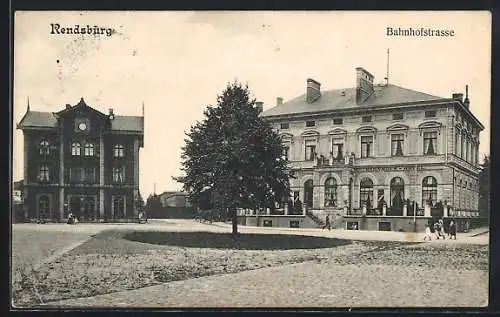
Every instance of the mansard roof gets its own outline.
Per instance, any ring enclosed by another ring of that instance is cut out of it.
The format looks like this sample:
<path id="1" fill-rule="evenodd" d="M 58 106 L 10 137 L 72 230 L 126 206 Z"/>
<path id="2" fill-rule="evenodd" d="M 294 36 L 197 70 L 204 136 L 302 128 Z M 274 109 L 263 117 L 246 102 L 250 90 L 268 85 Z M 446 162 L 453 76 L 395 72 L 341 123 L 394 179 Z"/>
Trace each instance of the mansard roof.
<path id="1" fill-rule="evenodd" d="M 82 98 L 77 105 L 64 109 L 58 112 L 48 112 L 32 111 L 28 108 L 26 113 L 17 126 L 20 129 L 30 128 L 51 129 L 57 128 L 58 124 L 57 118 L 71 111 L 81 107 L 87 107 L 100 116 L 108 117 L 104 114 L 86 105 Z M 111 131 L 121 132 L 138 132 L 143 133 L 144 127 L 144 118 L 139 116 L 124 116 L 114 115 L 114 119 L 110 120 L 111 124 Z"/>
<path id="2" fill-rule="evenodd" d="M 353 109 L 371 106 L 382 106 L 396 104 L 403 104 L 416 102 L 435 101 L 445 101 L 449 99 L 440 97 L 413 90 L 400 87 L 395 85 L 390 84 L 381 86 L 374 86 L 374 92 L 366 101 L 361 104 L 356 104 L 356 88 L 351 88 L 322 91 L 319 99 L 312 103 L 307 103 L 305 94 L 299 96 L 293 99 L 267 110 L 262 113 L 263 117 L 272 116 L 317 112 L 341 109 Z"/>

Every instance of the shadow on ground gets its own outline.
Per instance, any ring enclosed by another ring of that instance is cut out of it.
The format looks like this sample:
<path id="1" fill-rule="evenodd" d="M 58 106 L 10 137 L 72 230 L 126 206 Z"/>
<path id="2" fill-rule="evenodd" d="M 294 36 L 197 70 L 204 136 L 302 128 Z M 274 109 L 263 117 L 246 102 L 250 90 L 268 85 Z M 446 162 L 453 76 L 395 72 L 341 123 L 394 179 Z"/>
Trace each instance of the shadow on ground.
<path id="1" fill-rule="evenodd" d="M 168 232 L 152 231 L 146 232 L 136 231 L 131 233 L 126 234 L 123 238 L 131 241 L 159 245 L 164 245 L 195 248 L 229 249 L 246 250 L 279 250 L 308 249 L 329 248 L 349 244 L 351 241 L 331 238 L 295 235 L 271 234 L 239 234 L 235 237 L 230 233 L 194 232 Z"/>

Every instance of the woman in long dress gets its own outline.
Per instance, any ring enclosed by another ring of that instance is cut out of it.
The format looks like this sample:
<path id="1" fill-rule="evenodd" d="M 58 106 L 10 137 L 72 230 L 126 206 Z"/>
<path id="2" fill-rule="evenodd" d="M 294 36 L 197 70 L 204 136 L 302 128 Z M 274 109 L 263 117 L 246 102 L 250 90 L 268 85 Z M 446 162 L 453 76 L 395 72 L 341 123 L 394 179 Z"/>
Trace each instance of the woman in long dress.
<path id="1" fill-rule="evenodd" d="M 432 240 L 431 231 L 429 224 L 426 224 L 425 227 L 425 235 L 423 240 L 426 241 L 428 239 L 430 241 Z"/>

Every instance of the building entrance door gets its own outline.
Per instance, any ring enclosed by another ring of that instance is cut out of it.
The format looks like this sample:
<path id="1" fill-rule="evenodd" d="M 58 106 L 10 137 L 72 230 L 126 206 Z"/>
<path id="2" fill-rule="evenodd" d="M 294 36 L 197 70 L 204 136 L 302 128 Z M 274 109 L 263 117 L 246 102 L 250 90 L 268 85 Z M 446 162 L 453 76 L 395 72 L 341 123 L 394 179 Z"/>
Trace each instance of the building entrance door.
<path id="1" fill-rule="evenodd" d="M 91 196 L 72 196 L 70 200 L 70 211 L 73 215 L 77 217 L 78 220 L 83 221 L 93 220 L 97 219 L 96 214 L 96 207 L 95 198 Z"/>
<path id="2" fill-rule="evenodd" d="M 391 180 L 390 188 L 391 192 L 391 204 L 390 215 L 395 216 L 401 216 L 403 215 L 404 193 L 404 182 L 400 177 L 396 177 Z"/>
<path id="3" fill-rule="evenodd" d="M 51 218 L 51 213 L 52 215 L 50 200 L 48 196 L 43 196 L 39 197 L 39 203 L 38 201 L 39 206 L 38 207 L 39 215 L 39 219 L 47 219 Z"/>
<path id="4" fill-rule="evenodd" d="M 71 213 L 79 220 L 81 220 L 81 197 L 72 196 L 70 199 L 70 213 Z"/>
<path id="5" fill-rule="evenodd" d="M 93 197 L 85 197 L 83 202 L 84 218 L 86 220 L 95 220 L 97 219 L 96 214 L 95 201 Z"/>

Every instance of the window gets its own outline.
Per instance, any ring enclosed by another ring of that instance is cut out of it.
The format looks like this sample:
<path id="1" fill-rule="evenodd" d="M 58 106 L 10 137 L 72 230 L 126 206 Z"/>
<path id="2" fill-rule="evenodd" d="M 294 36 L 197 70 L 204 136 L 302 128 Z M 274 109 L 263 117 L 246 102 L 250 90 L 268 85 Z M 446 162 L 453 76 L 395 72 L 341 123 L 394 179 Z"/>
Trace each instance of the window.
<path id="1" fill-rule="evenodd" d="M 307 180 L 304 184 L 304 203 L 307 208 L 312 208 L 313 206 L 313 201 L 314 187 L 313 180 L 309 179 L 311 180 Z"/>
<path id="2" fill-rule="evenodd" d="M 114 196 L 113 199 L 113 214 L 115 218 L 124 218 L 125 216 L 125 197 L 121 196 Z"/>
<path id="3" fill-rule="evenodd" d="M 283 146 L 283 155 L 282 155 L 285 160 L 289 160 L 289 146 Z"/>
<path id="4" fill-rule="evenodd" d="M 289 129 L 289 123 L 281 123 L 280 126 L 281 129 Z"/>
<path id="5" fill-rule="evenodd" d="M 263 223 L 263 227 L 272 227 L 272 220 L 264 220 Z"/>
<path id="6" fill-rule="evenodd" d="M 437 181 L 434 177 L 430 176 L 428 176 L 423 179 L 422 184 L 422 206 L 424 206 L 428 203 L 431 207 L 432 206 L 437 202 Z"/>
<path id="7" fill-rule="evenodd" d="M 371 179 L 369 178 L 363 178 L 360 183 L 360 204 L 362 207 L 365 203 L 368 211 L 371 209 L 373 205 L 373 183 Z"/>
<path id="8" fill-rule="evenodd" d="M 430 111 L 425 111 L 424 116 L 427 118 L 436 117 L 436 111 L 434 110 Z"/>
<path id="9" fill-rule="evenodd" d="M 424 148 L 423 149 L 424 155 L 435 155 L 436 153 L 435 147 L 437 143 L 437 132 L 433 131 L 435 132 L 424 132 L 423 138 L 423 144 Z"/>
<path id="10" fill-rule="evenodd" d="M 391 231 L 391 222 L 380 222 L 379 221 L 378 226 L 379 231 Z"/>
<path id="11" fill-rule="evenodd" d="M 457 132 L 455 132 L 455 154 L 458 155 L 459 155 L 459 152 L 458 148 L 460 143 L 459 140 L 459 133 Z"/>
<path id="12" fill-rule="evenodd" d="M 325 206 L 328 207 L 333 207 L 337 206 L 337 183 L 335 178 L 328 178 L 325 182 Z"/>
<path id="13" fill-rule="evenodd" d="M 339 160 L 337 161 L 343 160 L 343 139 L 333 139 L 332 142 L 332 155 L 334 159 Z"/>
<path id="14" fill-rule="evenodd" d="M 77 183 L 95 183 L 96 181 L 96 177 L 95 168 L 91 167 L 73 167 L 71 168 L 70 169 L 70 182 Z"/>
<path id="15" fill-rule="evenodd" d="M 465 155 L 465 136 L 463 133 L 461 136 L 461 151 L 460 158 L 464 159 Z"/>
<path id="16" fill-rule="evenodd" d="M 306 121 L 306 127 L 314 127 L 315 125 L 315 121 Z"/>
<path id="17" fill-rule="evenodd" d="M 334 119 L 333 120 L 333 124 L 336 125 L 342 125 L 343 123 L 343 118 L 336 118 Z"/>
<path id="18" fill-rule="evenodd" d="M 89 183 L 95 183 L 96 177 L 95 172 L 95 168 L 85 168 L 84 171 L 84 180 L 82 181 Z"/>
<path id="19" fill-rule="evenodd" d="M 373 140 L 373 136 L 361 136 L 361 157 L 363 158 L 367 157 L 371 157 L 372 155 Z"/>
<path id="20" fill-rule="evenodd" d="M 116 144 L 114 147 L 114 157 L 123 157 L 124 155 L 124 146 L 121 144 Z"/>
<path id="21" fill-rule="evenodd" d="M 119 183 L 125 182 L 124 181 L 124 168 L 122 167 L 114 167 L 113 170 L 113 181 Z"/>
<path id="22" fill-rule="evenodd" d="M 346 224 L 346 229 L 349 230 L 359 230 L 359 223 L 356 221 L 347 221 Z"/>
<path id="23" fill-rule="evenodd" d="M 48 181 L 50 180 L 49 169 L 48 165 L 44 164 L 43 164 L 39 166 L 38 180 L 41 181 Z"/>
<path id="24" fill-rule="evenodd" d="M 72 156 L 80 156 L 81 154 L 81 146 L 79 142 L 73 142 L 71 146 L 71 150 Z"/>
<path id="25" fill-rule="evenodd" d="M 372 117 L 370 116 L 363 116 L 362 118 L 362 122 L 365 123 L 372 122 Z"/>
<path id="26" fill-rule="evenodd" d="M 46 140 L 42 140 L 39 145 L 40 156 L 41 155 L 49 155 L 50 153 L 50 145 L 48 141 Z"/>
<path id="27" fill-rule="evenodd" d="M 403 149 L 404 135 L 402 134 L 392 134 L 391 137 L 391 155 L 394 156 L 403 156 Z"/>
<path id="28" fill-rule="evenodd" d="M 82 172 L 80 167 L 74 167 L 70 168 L 70 181 L 73 182 L 80 182 L 82 178 Z"/>
<path id="29" fill-rule="evenodd" d="M 90 143 L 86 143 L 84 146 L 84 156 L 94 156 L 94 144 Z"/>
<path id="30" fill-rule="evenodd" d="M 404 116 L 403 113 L 396 113 L 392 115 L 392 119 L 395 120 L 402 120 Z"/>
<path id="31" fill-rule="evenodd" d="M 308 161 L 312 161 L 315 159 L 316 155 L 316 141 L 314 140 L 306 140 L 305 143 L 305 160 Z"/>

